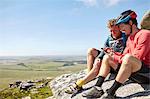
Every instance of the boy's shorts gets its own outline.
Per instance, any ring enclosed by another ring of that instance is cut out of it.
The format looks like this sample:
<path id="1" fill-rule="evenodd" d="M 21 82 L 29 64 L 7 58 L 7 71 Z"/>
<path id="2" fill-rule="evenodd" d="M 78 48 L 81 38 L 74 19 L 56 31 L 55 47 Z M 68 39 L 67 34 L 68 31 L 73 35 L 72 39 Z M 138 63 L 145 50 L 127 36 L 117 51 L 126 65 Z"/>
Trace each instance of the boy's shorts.
<path id="1" fill-rule="evenodd" d="M 97 55 L 97 58 L 101 52 L 100 50 L 97 50 L 98 54 Z"/>

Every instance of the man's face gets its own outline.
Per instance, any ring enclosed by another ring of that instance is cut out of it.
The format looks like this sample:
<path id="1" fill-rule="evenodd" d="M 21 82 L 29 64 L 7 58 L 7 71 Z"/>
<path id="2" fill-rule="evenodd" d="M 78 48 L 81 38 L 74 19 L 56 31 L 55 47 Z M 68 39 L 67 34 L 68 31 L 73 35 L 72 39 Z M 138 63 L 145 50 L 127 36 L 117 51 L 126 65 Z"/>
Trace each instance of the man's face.
<path id="1" fill-rule="evenodd" d="M 129 24 L 126 24 L 123 23 L 119 24 L 120 31 L 124 32 L 127 36 L 129 36 L 131 31 L 131 28 Z"/>
<path id="2" fill-rule="evenodd" d="M 112 33 L 113 38 L 117 38 L 120 37 L 121 34 L 118 26 L 112 26 L 110 29 L 111 35 Z"/>

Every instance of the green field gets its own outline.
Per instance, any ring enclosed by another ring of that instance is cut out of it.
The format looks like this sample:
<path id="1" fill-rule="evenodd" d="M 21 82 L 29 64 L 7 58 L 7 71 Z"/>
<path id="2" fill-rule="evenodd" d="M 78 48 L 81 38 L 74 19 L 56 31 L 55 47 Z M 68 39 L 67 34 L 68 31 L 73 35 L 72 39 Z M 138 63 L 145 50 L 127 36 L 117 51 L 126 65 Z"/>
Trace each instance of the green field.
<path id="1" fill-rule="evenodd" d="M 68 58 L 60 58 L 65 60 L 61 61 L 60 60 L 59 58 L 56 59 L 44 57 L 39 58 L 41 57 L 23 57 L 19 58 L 14 57 L 16 58 L 2 59 L 0 61 L 0 88 L 1 90 L 8 87 L 9 83 L 11 83 L 17 80 L 24 80 L 22 81 L 30 80 L 43 79 L 41 78 L 51 77 L 53 78 L 62 74 L 71 73 L 79 71 L 86 68 L 86 64 L 75 64 L 72 66 L 62 66 L 65 64 L 71 61 L 72 62 L 76 61 L 81 59 L 78 57 Z M 55 60 L 59 60 L 59 62 L 55 62 Z M 21 63 L 23 63 L 23 65 L 17 65 Z M 71 60 L 68 60 L 69 59 Z"/>

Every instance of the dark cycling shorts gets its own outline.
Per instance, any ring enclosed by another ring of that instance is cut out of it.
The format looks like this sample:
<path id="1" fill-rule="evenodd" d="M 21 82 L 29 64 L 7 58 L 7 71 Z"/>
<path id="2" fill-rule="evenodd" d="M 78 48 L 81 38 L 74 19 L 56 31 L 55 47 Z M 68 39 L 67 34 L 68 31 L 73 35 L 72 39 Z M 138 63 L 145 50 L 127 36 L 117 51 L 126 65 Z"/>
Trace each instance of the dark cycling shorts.
<path id="1" fill-rule="evenodd" d="M 96 57 L 100 54 L 101 51 L 99 50 L 97 50 L 98 53 Z"/>
<path id="2" fill-rule="evenodd" d="M 142 62 L 142 66 L 140 70 L 136 72 L 137 74 L 137 72 L 142 73 L 150 73 L 150 68 L 147 68 L 149 67 Z M 111 69 L 111 73 L 117 73 L 119 71 L 121 64 L 118 64 L 118 66 L 116 70 L 115 71 L 112 67 Z"/>
<path id="3" fill-rule="evenodd" d="M 142 66 L 140 70 L 137 72 L 144 73 L 150 73 L 150 68 L 147 67 L 150 67 L 150 66 L 146 65 L 142 62 Z"/>
<path id="4" fill-rule="evenodd" d="M 149 84 L 150 82 L 150 68 L 147 68 L 149 67 L 142 62 L 142 66 L 140 70 L 134 73 L 132 73 L 132 75 L 128 78 L 131 80 L 138 83 L 145 84 Z M 115 71 L 112 67 L 110 72 L 114 74 L 117 74 L 120 68 L 120 65 L 122 64 L 119 64 L 117 69 Z"/>

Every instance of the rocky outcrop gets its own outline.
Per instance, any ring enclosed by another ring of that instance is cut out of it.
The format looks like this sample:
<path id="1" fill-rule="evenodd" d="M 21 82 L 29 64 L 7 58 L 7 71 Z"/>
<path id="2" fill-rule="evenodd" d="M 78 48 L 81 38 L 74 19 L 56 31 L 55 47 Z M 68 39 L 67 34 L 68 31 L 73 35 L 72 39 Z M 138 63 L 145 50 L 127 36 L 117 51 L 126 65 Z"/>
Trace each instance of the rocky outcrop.
<path id="1" fill-rule="evenodd" d="M 61 76 L 57 77 L 50 82 L 50 86 L 52 90 L 53 94 L 53 96 L 48 98 L 49 99 L 55 99 L 53 98 L 60 99 L 88 99 L 83 97 L 82 98 L 82 94 L 87 91 L 96 83 L 97 79 L 94 80 L 83 86 L 84 90 L 81 92 L 74 94 L 66 94 L 64 91 L 65 88 L 71 84 L 75 82 L 76 82 L 76 80 L 81 78 L 85 76 L 86 75 L 86 71 L 85 70 L 83 71 L 78 72 L 80 73 L 69 74 L 65 74 Z M 149 84 L 145 85 L 141 85 L 128 80 L 124 85 L 117 90 L 116 94 L 118 98 L 129 99 L 129 98 L 136 99 L 150 99 L 150 86 Z M 111 75 L 110 76 L 106 78 L 106 80 L 102 86 L 102 87 L 104 90 L 104 91 L 109 88 L 110 88 L 110 87 L 114 81 L 115 80 L 111 80 L 115 77 Z"/>
<path id="2" fill-rule="evenodd" d="M 142 18 L 142 19 L 140 24 L 142 29 L 146 29 L 150 30 L 150 10 L 146 12 Z"/>
<path id="3" fill-rule="evenodd" d="M 52 93 L 48 86 L 48 83 L 53 79 L 50 77 L 45 78 L 36 80 L 18 81 L 12 82 L 9 87 L 6 88 L 0 91 L 0 99 L 44 99 L 52 95 Z M 52 99 L 54 99 L 53 97 Z"/>

